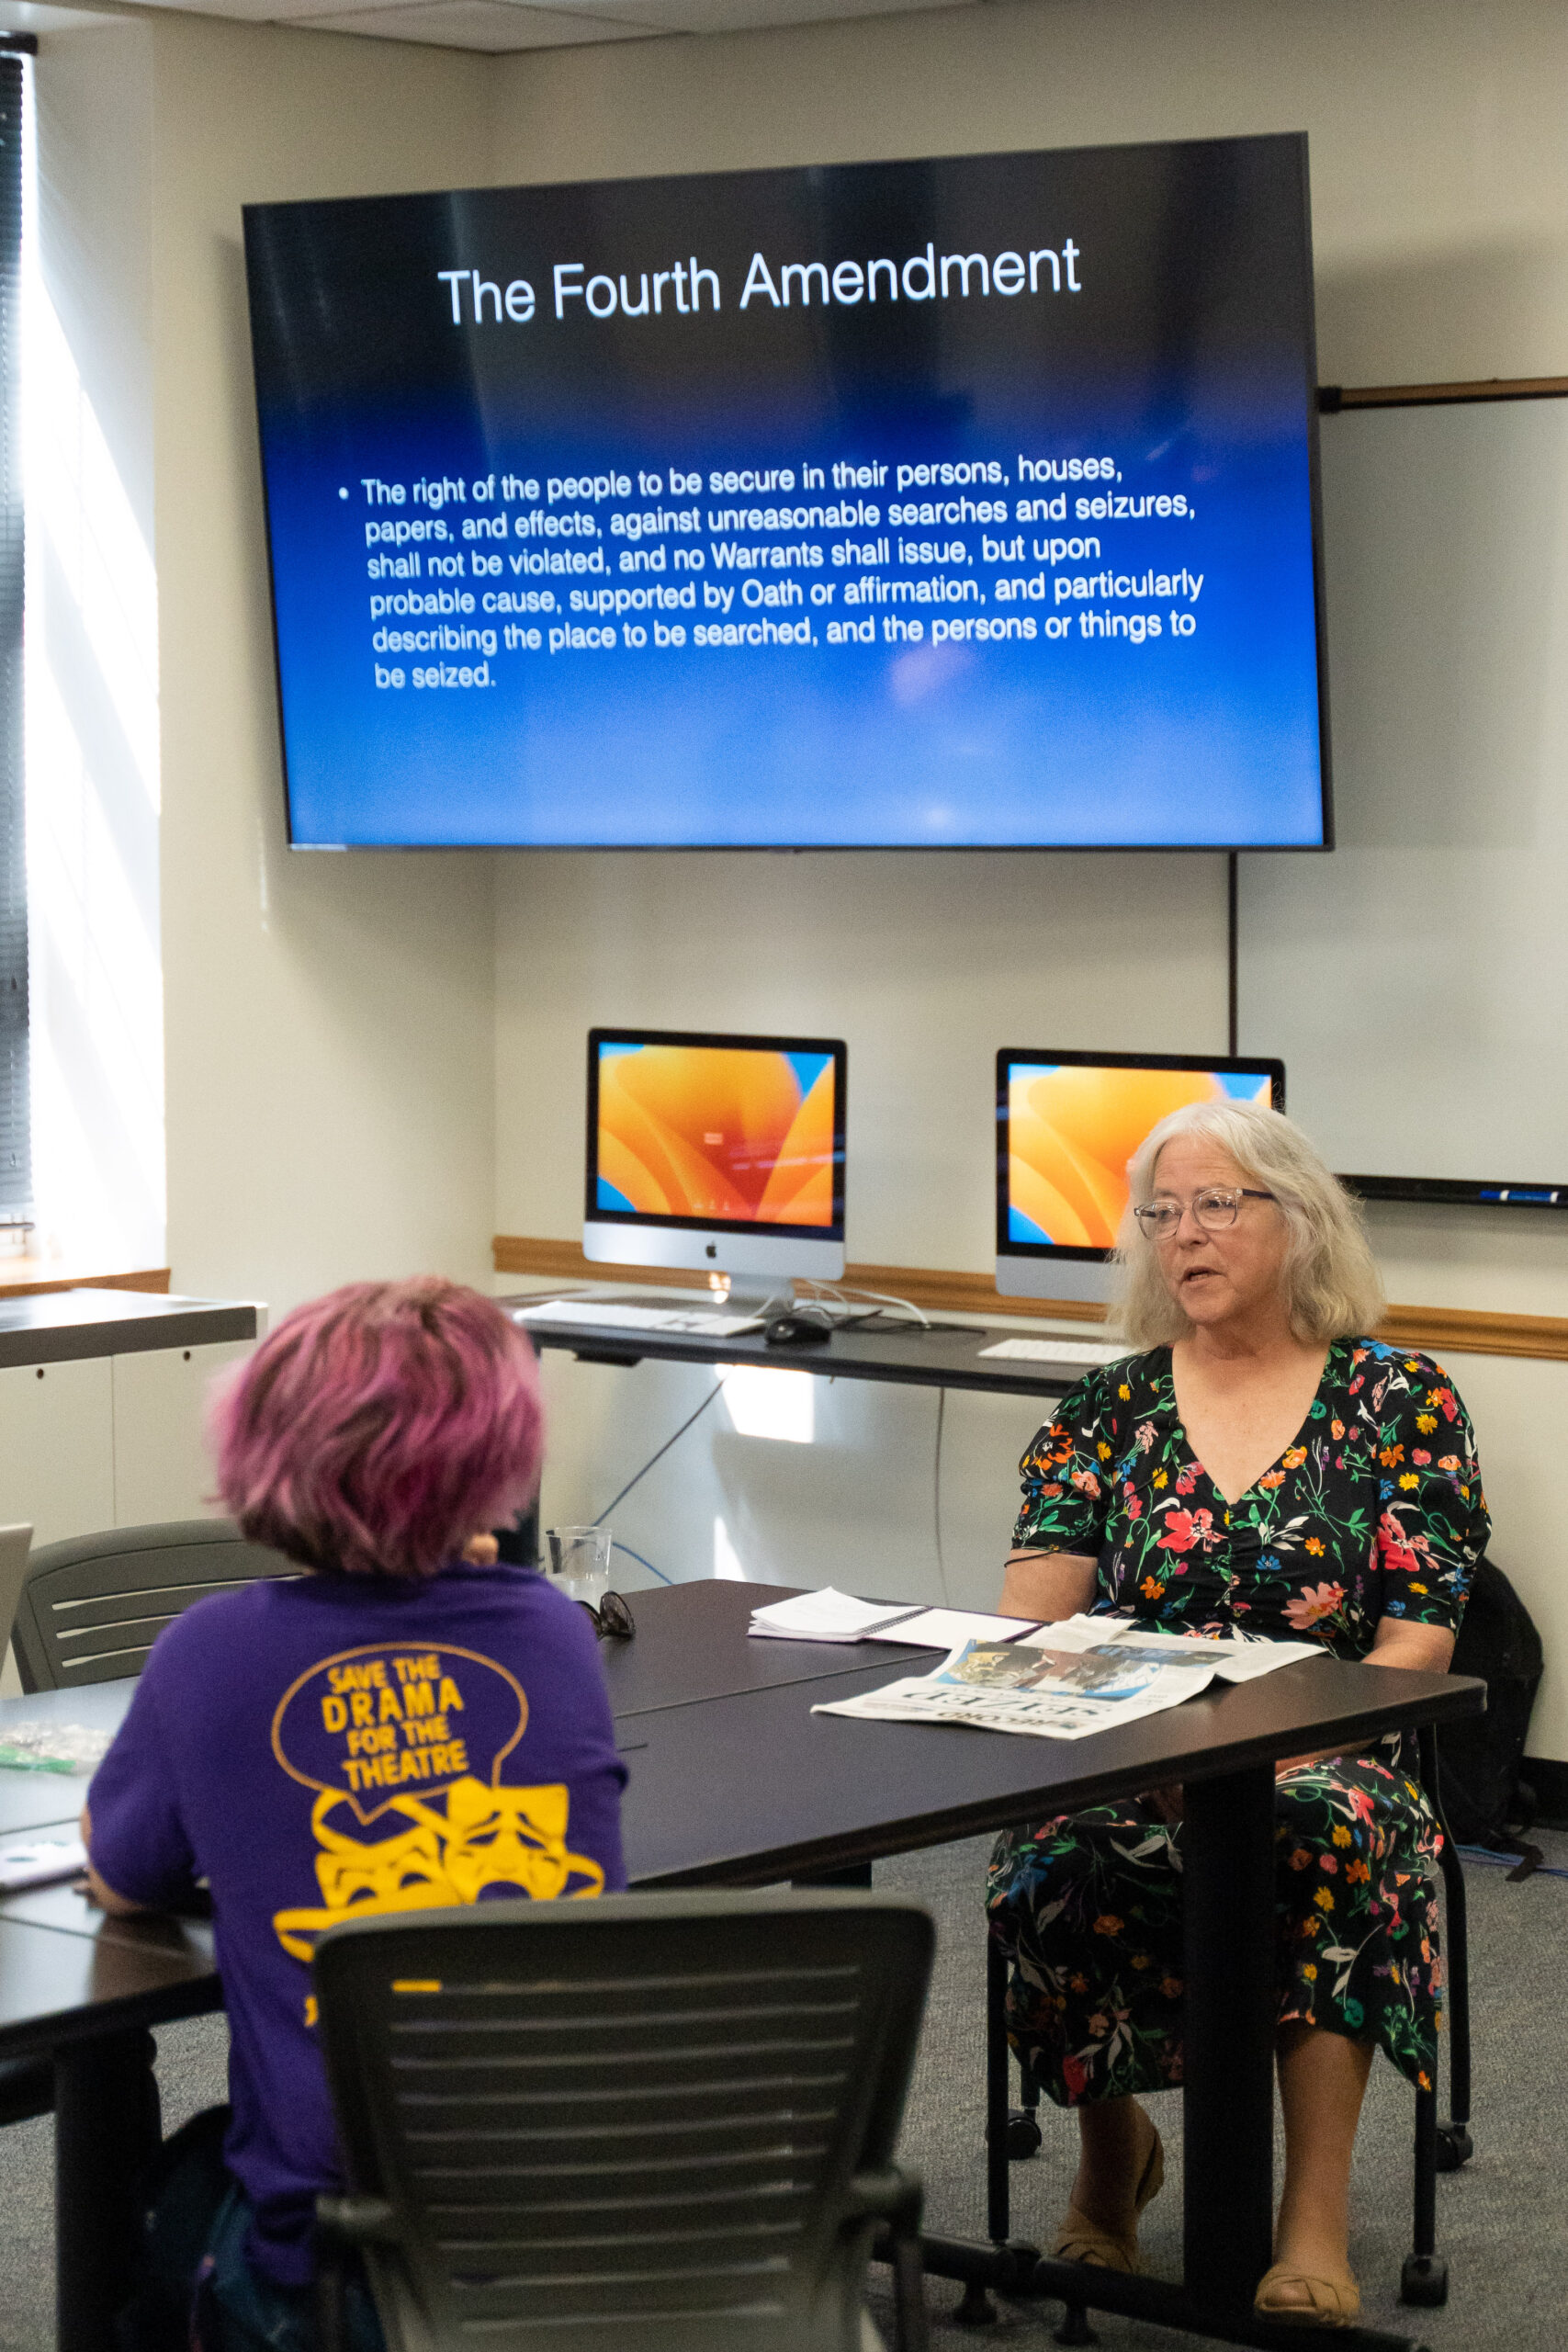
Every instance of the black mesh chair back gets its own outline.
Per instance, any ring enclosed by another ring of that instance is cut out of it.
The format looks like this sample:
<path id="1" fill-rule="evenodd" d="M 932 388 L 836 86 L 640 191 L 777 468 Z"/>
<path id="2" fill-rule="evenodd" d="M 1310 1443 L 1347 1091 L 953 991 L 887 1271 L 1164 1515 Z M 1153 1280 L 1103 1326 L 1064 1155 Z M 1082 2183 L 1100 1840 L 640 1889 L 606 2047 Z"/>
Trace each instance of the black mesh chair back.
<path id="1" fill-rule="evenodd" d="M 323 2222 L 363 2247 L 389 2347 L 405 2352 L 481 2343 L 498 2352 L 857 2352 L 863 2267 L 879 2221 L 914 2255 L 913 2296 L 899 2296 L 907 2342 L 919 2343 L 918 2189 L 890 2165 L 931 1972 L 934 1928 L 922 1907 L 888 1897 L 816 1893 L 622 1896 L 585 1902 L 507 1902 L 348 1924 L 324 1935 L 314 1955 L 321 2032 L 352 2193 L 321 2202 Z"/>
<path id="2" fill-rule="evenodd" d="M 17 1609 L 11 1637 L 19 1677 L 26 1692 L 74 1687 L 140 1674 L 156 1634 L 192 1603 L 210 1593 L 238 1589 L 264 1577 L 292 1577 L 301 1572 L 279 1555 L 247 1542 L 231 1521 L 200 1520 L 117 1529 L 51 1544 L 34 1551 Z"/>

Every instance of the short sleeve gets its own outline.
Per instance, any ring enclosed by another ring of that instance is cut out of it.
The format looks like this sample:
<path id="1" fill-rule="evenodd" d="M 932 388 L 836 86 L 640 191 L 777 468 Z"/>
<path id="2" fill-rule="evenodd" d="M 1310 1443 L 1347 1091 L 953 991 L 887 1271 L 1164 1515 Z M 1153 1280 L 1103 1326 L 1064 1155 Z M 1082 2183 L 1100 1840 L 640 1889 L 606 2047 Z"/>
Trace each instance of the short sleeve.
<path id="1" fill-rule="evenodd" d="M 1116 1446 L 1104 1374 L 1098 1371 L 1078 1384 L 1063 1398 L 1056 1417 L 1038 1431 L 1020 1462 L 1023 1502 L 1013 1532 L 1016 1545 L 1099 1558 L 1108 1515 L 1107 1468 Z"/>
<path id="2" fill-rule="evenodd" d="M 1382 1614 L 1458 1632 L 1475 1566 L 1485 1548 L 1490 1527 L 1472 1425 L 1463 1405 L 1442 1369 L 1427 1358 L 1399 1358 L 1381 1404 L 1381 1509 L 1376 1548 L 1382 1586 Z"/>
<path id="3" fill-rule="evenodd" d="M 155 1652 L 139 1682 L 128 1713 L 90 1784 L 87 1799 L 92 1826 L 90 1854 L 94 1867 L 109 1888 L 131 1902 L 156 1908 L 188 1895 L 197 1872 L 182 1815 L 169 1746 L 159 1721 L 158 1687 L 162 1678 Z"/>

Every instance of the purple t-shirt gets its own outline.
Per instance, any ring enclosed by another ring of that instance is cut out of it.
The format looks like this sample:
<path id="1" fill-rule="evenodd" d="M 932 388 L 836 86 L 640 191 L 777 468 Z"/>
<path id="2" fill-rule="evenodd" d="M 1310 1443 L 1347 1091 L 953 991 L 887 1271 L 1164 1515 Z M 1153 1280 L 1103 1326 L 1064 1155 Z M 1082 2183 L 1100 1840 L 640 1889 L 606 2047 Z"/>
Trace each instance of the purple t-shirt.
<path id="1" fill-rule="evenodd" d="M 342 2183 L 330 2100 L 316 2040 L 309 1961 L 318 1934 L 343 1919 L 499 1897 L 587 1896 L 625 1887 L 618 1807 L 624 1781 L 592 1631 L 583 1611 L 531 1572 L 454 1565 L 426 1583 L 316 1577 L 261 1583 L 195 1604 L 156 1640 L 125 1721 L 90 1786 L 93 1863 L 116 1893 L 152 1907 L 175 1902 L 208 1879 L 231 2032 L 229 2165 L 256 2209 L 250 2250 L 260 2270 L 284 2285 L 309 2281 L 314 2197 Z"/>

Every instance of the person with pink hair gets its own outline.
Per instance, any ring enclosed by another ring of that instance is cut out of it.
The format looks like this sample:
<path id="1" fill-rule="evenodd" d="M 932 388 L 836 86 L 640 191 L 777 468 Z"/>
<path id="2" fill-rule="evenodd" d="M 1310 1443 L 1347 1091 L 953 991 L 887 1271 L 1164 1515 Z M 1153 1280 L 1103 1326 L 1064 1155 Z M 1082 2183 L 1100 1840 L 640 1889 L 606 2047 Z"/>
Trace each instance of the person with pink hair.
<path id="1" fill-rule="evenodd" d="M 139 2346 L 188 2339 L 207 2352 L 310 2352 L 315 2198 L 342 2184 L 333 2117 L 317 2041 L 309 1963 L 318 1934 L 348 1917 L 505 1897 L 579 1899 L 625 1888 L 618 1808 L 625 1780 L 588 1617 L 536 1574 L 498 1564 L 484 1531 L 504 1523 L 536 1493 L 543 1442 L 537 1366 L 529 1341 L 491 1301 L 448 1281 L 424 1278 L 347 1286 L 290 1313 L 218 1393 L 211 1417 L 221 1498 L 249 1539 L 276 1550 L 303 1571 L 200 1600 L 167 1627 L 154 1645 L 122 1727 L 94 1779 L 83 1821 L 94 1894 L 111 1913 L 175 1906 L 208 1883 L 231 2032 L 231 2107 L 218 2170 L 215 2129 L 205 2133 L 206 2203 L 188 2165 L 154 2213 L 150 2267 L 124 2339 Z M 380 2335 L 367 2296 L 352 2302 L 355 2342 L 371 2352 Z M 160 2246 L 160 2215 L 164 2240 L 206 2247 L 197 2276 Z"/>

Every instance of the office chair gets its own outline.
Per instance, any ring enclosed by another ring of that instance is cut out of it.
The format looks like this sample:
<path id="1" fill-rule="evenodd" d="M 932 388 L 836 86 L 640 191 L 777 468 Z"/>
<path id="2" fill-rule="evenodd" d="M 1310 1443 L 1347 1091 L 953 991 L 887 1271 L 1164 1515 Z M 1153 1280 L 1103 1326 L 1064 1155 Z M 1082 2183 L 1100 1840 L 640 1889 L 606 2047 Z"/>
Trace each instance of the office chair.
<path id="1" fill-rule="evenodd" d="M 263 1577 L 292 1577 L 300 1571 L 278 1554 L 247 1543 L 231 1521 L 216 1518 L 115 1529 L 44 1546 L 34 1553 L 17 1602 L 12 1639 L 19 1678 L 28 1694 L 139 1675 L 157 1634 L 193 1602 L 210 1593 L 241 1588 Z"/>
<path id="2" fill-rule="evenodd" d="M 1416 2091 L 1413 2245 L 1402 2266 L 1401 2301 L 1407 2305 L 1435 2308 L 1448 2301 L 1448 2264 L 1436 2254 L 1436 2175 L 1460 2169 L 1474 2152 L 1471 2130 L 1471 2051 L 1465 1885 L 1461 1861 L 1443 1812 L 1436 1730 L 1428 1724 L 1418 1733 L 1420 1783 L 1443 1837 L 1439 1862 L 1444 1889 L 1450 2117 L 1439 2123 L 1436 2074 L 1430 2089 Z M 1008 2165 L 1034 2155 L 1043 2142 L 1038 2117 L 1041 2092 L 1026 2061 L 1020 2064 L 1023 2105 L 1016 2109 L 1009 2105 L 1009 2050 L 1005 2017 L 1008 1962 L 998 1947 L 988 1940 L 987 1962 L 987 2235 L 998 2245 L 1008 2241 L 1010 2223 Z M 992 2314 L 984 2289 L 968 2286 L 957 2314 L 965 2324 L 978 2324 Z"/>
<path id="3" fill-rule="evenodd" d="M 261 1577 L 291 1576 L 299 1571 L 280 1555 L 247 1543 L 228 1520 L 201 1520 L 107 1531 L 42 1547 L 31 1555 L 17 1597 L 10 1637 L 23 1690 L 29 1694 L 139 1674 L 157 1633 L 193 1602 L 209 1592 L 239 1588 Z M 0 2127 L 51 2112 L 54 2103 L 53 2064 L 47 2058 L 0 2061 Z"/>
<path id="4" fill-rule="evenodd" d="M 321 2352 L 343 2352 L 344 2249 L 360 2250 L 389 2343 L 399 2352 L 438 2352 L 482 2339 L 501 2352 L 547 2340 L 562 2352 L 859 2352 L 863 2280 L 874 2234 L 889 2231 L 901 2352 L 925 2352 L 918 2184 L 891 2163 L 932 1964 L 934 1925 L 920 1905 L 872 1895 L 814 1892 L 614 1896 L 590 1902 L 511 1902 L 348 1922 L 321 1938 L 314 1962 L 321 2034 L 350 2193 L 319 2199 Z"/>

